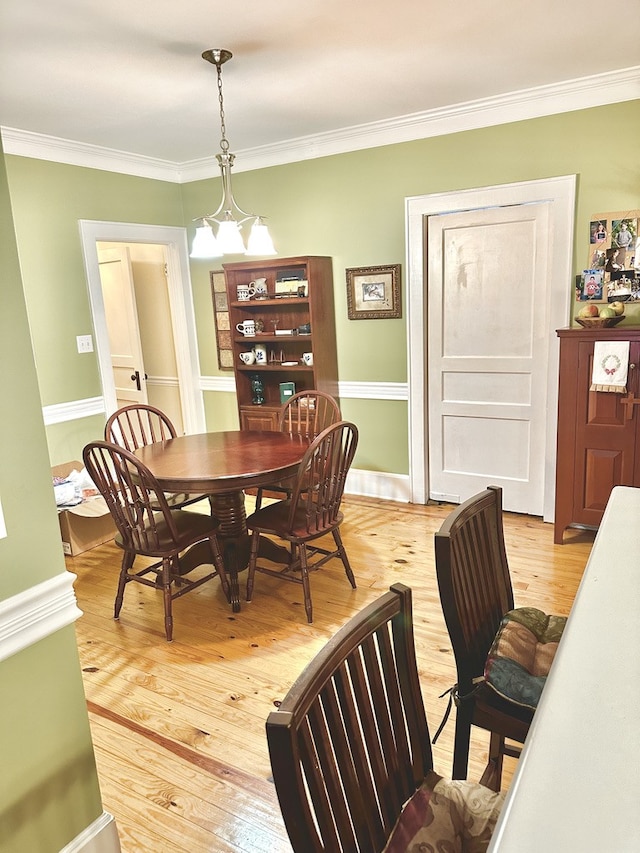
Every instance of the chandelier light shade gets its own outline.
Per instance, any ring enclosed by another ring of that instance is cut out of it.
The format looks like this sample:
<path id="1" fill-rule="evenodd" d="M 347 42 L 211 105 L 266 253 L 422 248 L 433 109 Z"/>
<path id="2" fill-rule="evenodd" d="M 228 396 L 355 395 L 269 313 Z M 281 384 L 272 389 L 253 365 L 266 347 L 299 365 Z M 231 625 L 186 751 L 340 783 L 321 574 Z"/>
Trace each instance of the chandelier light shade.
<path id="1" fill-rule="evenodd" d="M 229 150 L 229 144 L 226 138 L 226 130 L 222 86 L 222 65 L 233 57 L 230 51 L 222 49 L 210 49 L 201 54 L 203 58 L 216 66 L 221 129 L 220 152 L 216 156 L 220 167 L 222 180 L 222 199 L 218 207 L 213 213 L 198 217 L 194 222 L 198 222 L 190 257 L 204 259 L 220 257 L 227 254 L 275 255 L 276 251 L 263 217 L 242 210 L 236 202 L 232 191 L 231 170 L 235 157 Z M 253 219 L 253 221 L 246 248 L 242 234 L 242 226 Z M 214 223 L 217 227 L 217 233 L 214 233 Z"/>

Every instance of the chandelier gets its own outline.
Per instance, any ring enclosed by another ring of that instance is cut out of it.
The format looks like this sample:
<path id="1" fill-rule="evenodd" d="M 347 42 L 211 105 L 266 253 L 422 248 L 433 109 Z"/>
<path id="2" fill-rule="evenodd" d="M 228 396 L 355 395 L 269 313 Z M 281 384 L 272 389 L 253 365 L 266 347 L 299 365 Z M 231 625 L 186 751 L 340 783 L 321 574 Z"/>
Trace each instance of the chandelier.
<path id="1" fill-rule="evenodd" d="M 234 198 L 231 181 L 231 169 L 236 156 L 230 152 L 226 132 L 222 85 L 222 65 L 232 57 L 232 53 L 224 49 L 209 49 L 202 54 L 202 58 L 216 66 L 221 129 L 220 152 L 215 156 L 221 169 L 223 198 L 215 212 L 196 218 L 193 222 L 199 222 L 193 242 L 190 258 L 213 258 L 228 254 L 269 255 L 277 254 L 268 230 L 261 216 L 247 212 L 241 209 Z M 246 249 L 241 230 L 242 226 L 253 219 Z M 212 223 L 217 224 L 217 234 L 213 230 Z"/>

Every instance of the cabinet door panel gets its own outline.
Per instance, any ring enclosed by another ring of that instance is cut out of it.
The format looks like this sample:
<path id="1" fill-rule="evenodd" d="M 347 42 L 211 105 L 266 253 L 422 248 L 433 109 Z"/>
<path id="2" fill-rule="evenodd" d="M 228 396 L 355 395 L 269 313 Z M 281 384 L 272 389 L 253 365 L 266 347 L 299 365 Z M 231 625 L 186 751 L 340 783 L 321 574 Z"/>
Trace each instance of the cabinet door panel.
<path id="1" fill-rule="evenodd" d="M 613 484 L 622 484 L 624 478 L 625 458 L 624 453 L 617 451 L 587 448 L 585 453 L 583 494 L 582 511 L 585 515 L 586 524 L 586 513 L 593 512 L 598 513 L 591 523 L 598 524 L 610 495 Z"/>
<path id="2" fill-rule="evenodd" d="M 576 422 L 574 499 L 573 522 L 597 526 L 600 522 L 612 488 L 617 485 L 633 485 L 636 450 L 636 418 L 626 419 L 627 406 L 622 403 L 624 395 L 618 393 L 589 391 L 593 366 L 593 341 L 580 343 L 578 378 L 578 408 Z"/>
<path id="3" fill-rule="evenodd" d="M 240 408 L 240 423 L 241 429 L 252 430 L 273 431 L 277 430 L 278 424 L 278 411 L 266 410 L 257 407 L 253 409 L 245 408 Z"/>

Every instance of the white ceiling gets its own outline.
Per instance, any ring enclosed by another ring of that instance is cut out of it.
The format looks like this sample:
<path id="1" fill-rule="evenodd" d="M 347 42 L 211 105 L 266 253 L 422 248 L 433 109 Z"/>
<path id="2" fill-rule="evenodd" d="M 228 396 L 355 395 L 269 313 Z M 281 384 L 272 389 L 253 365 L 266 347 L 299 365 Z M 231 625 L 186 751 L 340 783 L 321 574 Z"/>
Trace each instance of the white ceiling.
<path id="1" fill-rule="evenodd" d="M 428 113 L 475 101 L 640 66 L 640 11 L 638 0 L 613 5 L 597 0 L 389 0 L 181 0 L 0 0 L 0 123 L 2 127 L 55 137 L 177 163 L 212 157 L 217 151 L 220 136 L 215 68 L 200 57 L 203 50 L 220 46 L 235 54 L 222 71 L 228 137 L 233 153 L 417 113 Z"/>

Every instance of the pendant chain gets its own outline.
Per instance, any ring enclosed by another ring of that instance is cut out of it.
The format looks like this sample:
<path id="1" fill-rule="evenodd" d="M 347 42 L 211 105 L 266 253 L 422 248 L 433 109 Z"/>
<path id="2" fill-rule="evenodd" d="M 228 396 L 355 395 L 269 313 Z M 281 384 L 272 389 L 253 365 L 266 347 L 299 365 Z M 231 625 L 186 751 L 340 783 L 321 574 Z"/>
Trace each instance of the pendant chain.
<path id="1" fill-rule="evenodd" d="M 223 99 L 222 82 L 221 65 L 217 64 L 217 78 L 218 92 L 221 127 L 221 132 L 222 136 L 220 142 L 220 147 L 224 154 L 227 154 L 229 150 L 229 144 L 226 138 L 226 130 L 224 108 Z"/>

